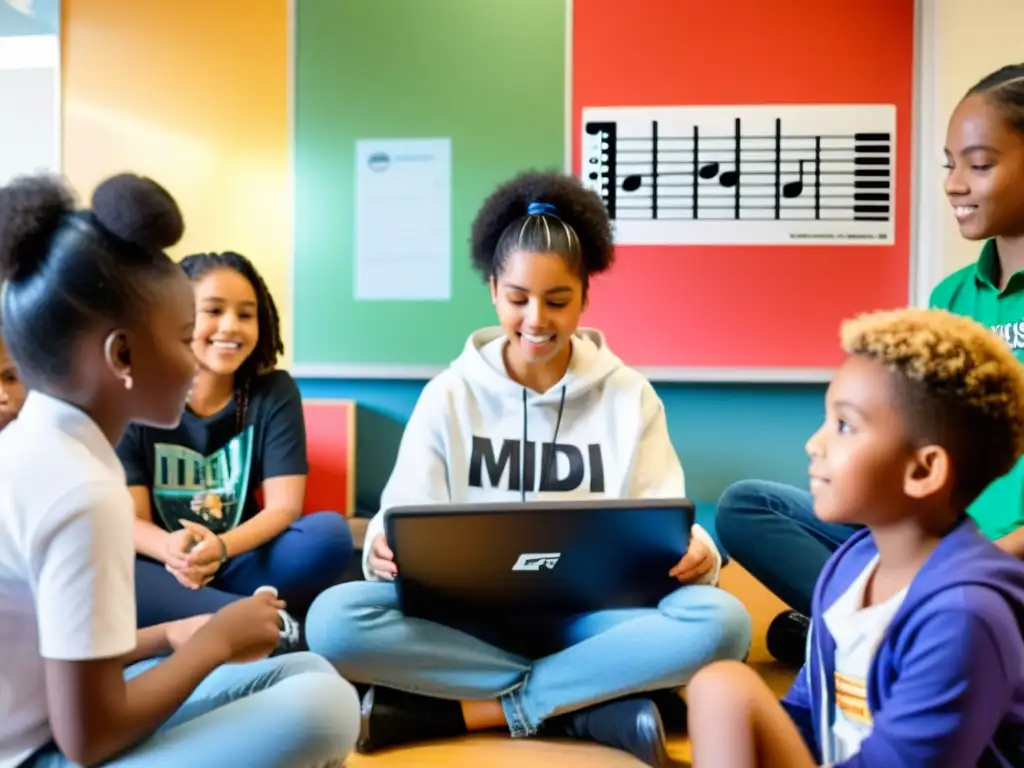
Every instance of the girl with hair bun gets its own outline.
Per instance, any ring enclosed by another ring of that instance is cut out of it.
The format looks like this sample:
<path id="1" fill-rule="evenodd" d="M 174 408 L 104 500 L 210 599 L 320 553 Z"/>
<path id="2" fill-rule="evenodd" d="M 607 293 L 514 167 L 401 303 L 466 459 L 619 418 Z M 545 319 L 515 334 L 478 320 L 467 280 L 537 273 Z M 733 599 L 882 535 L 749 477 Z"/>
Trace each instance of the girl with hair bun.
<path id="1" fill-rule="evenodd" d="M 407 425 L 394 469 L 366 537 L 364 581 L 334 586 L 314 602 L 306 622 L 308 644 L 357 681 L 371 686 L 363 702 L 364 726 L 357 749 L 366 752 L 413 740 L 502 727 L 515 737 L 546 735 L 585 738 L 628 751 L 650 766 L 673 766 L 665 748 L 664 720 L 678 719 L 681 703 L 675 691 L 710 660 L 744 658 L 749 646 L 750 618 L 738 600 L 716 587 L 721 558 L 707 532 L 695 525 L 688 552 L 664 578 L 681 583 L 657 608 L 601 612 L 539 623 L 531 616 L 529 631 L 514 628 L 521 615 L 505 626 L 447 626 L 402 615 L 393 581 L 398 571 L 383 532 L 387 509 L 404 504 L 516 501 L 542 497 L 562 499 L 684 497 L 684 473 L 669 437 L 663 405 L 651 384 L 612 353 L 600 331 L 579 327 L 592 278 L 608 269 L 614 260 L 611 227 L 603 202 L 571 176 L 530 171 L 500 186 L 483 205 L 472 228 L 472 260 L 489 289 L 499 325 L 474 332 L 452 366 L 427 384 Z M 535 461 L 507 459 L 532 454 Z"/>
<path id="2" fill-rule="evenodd" d="M 193 291 L 184 273 L 163 251 L 181 238 L 184 224 L 174 199 L 152 180 L 125 174 L 106 180 L 94 193 L 91 209 L 79 210 L 63 184 L 45 177 L 21 178 L 0 190 L 0 273 L 4 341 L 30 392 L 18 417 L 0 435 L 0 738 L 0 765 L 38 768 L 77 765 L 235 765 L 316 766 L 341 763 L 354 744 L 359 705 L 353 688 L 325 661 L 309 653 L 266 658 L 278 645 L 284 604 L 272 590 L 262 590 L 213 614 L 137 630 L 133 580 L 132 501 L 114 447 L 132 421 L 169 429 L 178 422 L 193 379 Z"/>

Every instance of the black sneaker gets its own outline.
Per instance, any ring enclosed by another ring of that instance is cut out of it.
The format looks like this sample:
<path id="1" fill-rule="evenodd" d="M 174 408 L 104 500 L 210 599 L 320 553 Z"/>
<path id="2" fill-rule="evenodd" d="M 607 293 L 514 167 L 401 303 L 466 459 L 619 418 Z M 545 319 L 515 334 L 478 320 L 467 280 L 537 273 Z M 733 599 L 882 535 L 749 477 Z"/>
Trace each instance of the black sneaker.
<path id="1" fill-rule="evenodd" d="M 369 687 L 362 700 L 360 733 L 355 749 L 362 754 L 369 754 L 379 750 L 416 742 L 455 737 L 467 733 L 459 702 L 428 697 L 374 685 Z"/>
<path id="2" fill-rule="evenodd" d="M 285 610 L 278 610 L 281 621 L 281 627 L 278 644 L 270 656 L 275 656 L 304 650 L 308 650 L 301 629 L 300 623 Z M 265 590 L 277 596 L 277 589 L 271 586 L 262 586 L 253 593 L 255 594 Z"/>
<path id="3" fill-rule="evenodd" d="M 278 645 L 271 655 L 273 656 L 307 650 L 302 632 L 300 623 L 284 610 L 279 610 L 282 624 Z"/>
<path id="4" fill-rule="evenodd" d="M 668 755 L 666 743 L 665 730 L 659 709 L 651 699 L 641 696 L 619 699 L 592 706 L 582 710 L 557 717 L 546 723 L 540 735 L 547 736 L 562 736 L 584 739 L 628 752 L 652 768 L 689 768 L 689 764 L 675 760 Z"/>
<path id="5" fill-rule="evenodd" d="M 802 614 L 791 610 L 777 615 L 771 623 L 767 632 L 766 643 L 769 653 L 777 660 L 788 665 L 799 666 L 805 662 L 807 638 L 810 630 L 810 619 Z"/>

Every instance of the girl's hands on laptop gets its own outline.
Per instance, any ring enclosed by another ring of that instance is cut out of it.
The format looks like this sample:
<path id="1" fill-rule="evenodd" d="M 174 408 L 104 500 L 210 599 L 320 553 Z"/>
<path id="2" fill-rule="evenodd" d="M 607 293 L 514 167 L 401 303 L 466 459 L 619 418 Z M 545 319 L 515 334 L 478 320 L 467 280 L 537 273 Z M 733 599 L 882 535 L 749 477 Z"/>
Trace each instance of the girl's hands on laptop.
<path id="1" fill-rule="evenodd" d="M 368 560 L 368 564 L 372 572 L 379 578 L 387 580 L 393 580 L 397 574 L 397 567 L 394 561 L 394 555 L 386 543 L 385 535 L 381 534 L 374 539 Z"/>
<path id="2" fill-rule="evenodd" d="M 684 556 L 669 572 L 669 576 L 675 578 L 681 583 L 692 583 L 710 571 L 714 566 L 714 558 L 710 550 L 704 542 L 697 538 L 691 537 L 689 546 Z"/>

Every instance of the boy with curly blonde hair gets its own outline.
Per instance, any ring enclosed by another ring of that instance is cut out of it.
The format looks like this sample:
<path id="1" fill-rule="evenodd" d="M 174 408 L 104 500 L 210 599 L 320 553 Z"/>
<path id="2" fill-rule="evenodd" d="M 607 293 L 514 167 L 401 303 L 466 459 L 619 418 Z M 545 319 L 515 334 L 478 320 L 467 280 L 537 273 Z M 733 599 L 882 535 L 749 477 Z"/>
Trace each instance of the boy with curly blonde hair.
<path id="1" fill-rule="evenodd" d="M 690 727 L 695 768 L 737 768 L 741 766 L 834 767 L 893 766 L 920 768 L 1024 765 L 1024 565 L 983 537 L 965 510 L 992 480 L 1007 472 L 1024 452 L 1024 371 L 1004 342 L 977 322 L 939 310 L 910 309 L 865 315 L 844 324 L 841 335 L 846 357 L 826 395 L 826 421 L 807 443 L 815 515 L 824 521 L 865 525 L 830 558 L 815 587 L 806 663 L 781 705 L 749 666 L 723 661 L 698 672 L 688 688 Z"/>

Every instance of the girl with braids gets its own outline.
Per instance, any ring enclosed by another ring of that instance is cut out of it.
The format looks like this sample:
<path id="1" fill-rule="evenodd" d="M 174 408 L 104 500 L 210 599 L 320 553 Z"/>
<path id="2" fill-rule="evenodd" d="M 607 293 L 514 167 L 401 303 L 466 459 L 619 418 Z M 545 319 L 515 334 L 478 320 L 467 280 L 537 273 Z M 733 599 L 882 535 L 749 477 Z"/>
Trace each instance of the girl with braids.
<path id="1" fill-rule="evenodd" d="M 164 251 L 182 236 L 183 224 L 176 202 L 156 182 L 122 174 L 103 182 L 95 191 L 90 209 L 80 210 L 60 181 L 39 177 L 20 179 L 0 190 L 0 299 L 5 343 L 30 392 L 19 414 L 0 435 L 0 766 L 30 768 L 244 765 L 321 767 L 342 764 L 355 741 L 358 721 L 357 694 L 325 660 L 309 652 L 266 658 L 278 644 L 283 602 L 267 591 L 239 599 L 214 614 L 137 629 L 133 588 L 132 502 L 114 446 L 131 421 L 171 430 L 178 422 L 196 368 L 191 346 L 195 302 L 187 279 Z"/>
<path id="2" fill-rule="evenodd" d="M 276 306 L 260 275 L 245 256 L 230 252 L 188 255 L 181 263 L 195 290 L 196 318 L 192 347 L 198 368 L 181 422 L 173 430 L 133 424 L 117 447 L 136 506 L 137 587 L 139 620 L 142 626 L 210 612 L 264 585 L 272 585 L 299 615 L 318 593 L 341 578 L 353 551 L 348 523 L 342 515 L 330 511 L 301 516 L 308 468 L 301 394 L 289 373 L 274 368 L 283 349 Z M 297 641 L 297 627 L 290 623 L 293 641 Z"/>
<path id="3" fill-rule="evenodd" d="M 963 238 L 984 243 L 978 261 L 945 278 L 932 292 L 929 305 L 973 318 L 1002 336 L 1018 359 L 1024 362 L 1024 64 L 1013 64 L 987 75 L 967 92 L 948 122 L 945 152 L 947 174 L 944 187 Z M 768 649 L 778 658 L 794 665 L 802 663 L 806 646 L 812 589 L 828 557 L 858 529 L 854 526 L 832 524 L 816 519 L 809 491 L 768 481 L 744 480 L 726 489 L 718 505 L 717 530 L 726 551 L 793 609 L 778 615 L 768 630 Z M 995 480 L 973 503 L 968 511 L 985 535 L 1018 558 L 1024 558 L 1024 462 L 1018 462 L 1010 472 Z"/>
<path id="4" fill-rule="evenodd" d="M 500 626 L 449 626 L 404 616 L 398 609 L 395 560 L 384 537 L 384 516 L 390 507 L 412 503 L 461 503 L 545 498 L 629 498 L 685 496 L 683 471 L 668 434 L 663 405 L 648 380 L 614 356 L 599 331 L 579 327 L 591 278 L 612 266 L 613 250 L 610 222 L 602 202 L 575 179 L 558 174 L 526 173 L 501 186 L 484 204 L 471 231 L 473 262 L 489 287 L 500 326 L 473 332 L 453 366 L 427 384 L 405 430 L 395 467 L 367 533 L 364 561 L 365 581 L 334 586 L 315 601 L 307 620 L 309 647 L 332 661 L 351 679 L 370 686 L 363 703 L 363 731 L 357 747 L 363 753 L 413 740 L 502 727 L 514 737 L 545 735 L 585 738 L 629 751 L 651 767 L 673 765 L 665 749 L 664 720 L 681 722 L 678 688 L 711 660 L 745 657 L 751 622 L 740 602 L 715 586 L 721 560 L 709 535 L 696 525 L 687 554 L 664 577 L 681 585 L 653 609 L 603 611 L 538 625 L 532 616 L 528 631 L 514 628 L 521 615 Z M 567 473 L 563 461 L 517 474 L 502 467 L 500 446 L 533 440 L 580 458 Z"/>

